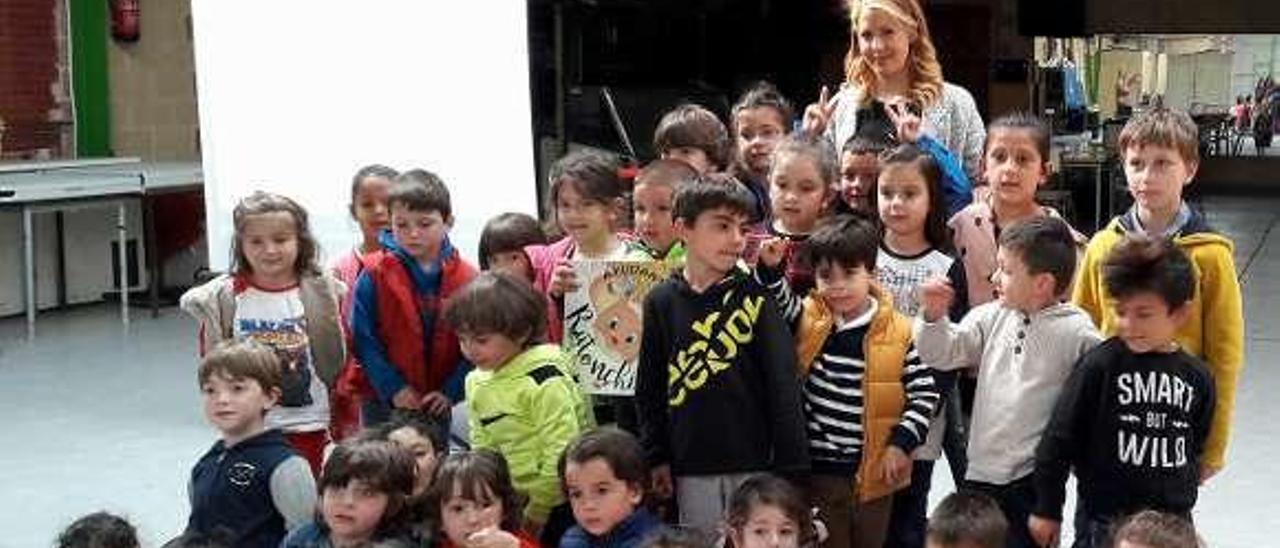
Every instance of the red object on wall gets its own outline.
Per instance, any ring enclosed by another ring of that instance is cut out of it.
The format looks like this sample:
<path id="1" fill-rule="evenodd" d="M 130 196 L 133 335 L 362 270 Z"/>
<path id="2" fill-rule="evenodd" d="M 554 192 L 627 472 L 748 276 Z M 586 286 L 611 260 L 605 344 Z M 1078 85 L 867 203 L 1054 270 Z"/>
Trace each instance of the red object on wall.
<path id="1" fill-rule="evenodd" d="M 136 42 L 140 36 L 140 9 L 139 0 L 110 0 L 112 37 L 120 42 Z"/>

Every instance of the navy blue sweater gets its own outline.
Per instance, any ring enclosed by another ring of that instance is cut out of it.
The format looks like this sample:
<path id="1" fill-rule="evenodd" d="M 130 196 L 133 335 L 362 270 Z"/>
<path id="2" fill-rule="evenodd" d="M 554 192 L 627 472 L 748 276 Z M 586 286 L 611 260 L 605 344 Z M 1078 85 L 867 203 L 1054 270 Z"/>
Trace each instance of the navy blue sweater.
<path id="1" fill-rule="evenodd" d="M 573 526 L 561 539 L 559 548 L 636 548 L 651 533 L 661 526 L 661 522 L 647 510 L 643 508 L 639 508 L 603 536 L 593 536 L 578 525 Z"/>
<path id="2" fill-rule="evenodd" d="M 242 441 L 229 448 L 220 440 L 200 459 L 193 469 L 191 479 L 191 498 L 192 510 L 187 530 L 208 534 L 219 529 L 225 529 L 235 536 L 235 546 L 243 548 L 261 547 L 276 548 L 286 533 L 285 519 L 274 505 L 270 487 L 271 476 L 276 467 L 294 455 L 280 431 L 273 429 Z"/>

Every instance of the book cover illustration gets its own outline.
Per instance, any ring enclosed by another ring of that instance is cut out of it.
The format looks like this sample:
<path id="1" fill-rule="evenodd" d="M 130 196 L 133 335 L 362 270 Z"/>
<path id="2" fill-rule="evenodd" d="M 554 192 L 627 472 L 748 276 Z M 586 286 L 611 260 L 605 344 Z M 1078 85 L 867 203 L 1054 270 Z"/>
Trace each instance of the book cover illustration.
<path id="1" fill-rule="evenodd" d="M 587 393 L 602 395 L 633 395 L 643 326 L 642 305 L 649 290 L 668 276 L 671 267 L 659 261 L 578 261 L 573 265 L 580 288 L 565 295 L 565 333 L 564 348 L 570 356 L 580 383 Z"/>

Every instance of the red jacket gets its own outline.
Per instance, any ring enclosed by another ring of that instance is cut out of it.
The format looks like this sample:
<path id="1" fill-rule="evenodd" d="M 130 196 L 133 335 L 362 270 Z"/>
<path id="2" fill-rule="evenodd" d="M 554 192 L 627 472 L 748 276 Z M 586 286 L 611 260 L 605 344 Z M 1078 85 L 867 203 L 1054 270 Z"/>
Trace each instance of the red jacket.
<path id="1" fill-rule="evenodd" d="M 443 262 L 438 294 L 431 299 L 418 295 L 409 272 L 395 253 L 386 249 L 365 255 L 362 259 L 365 271 L 375 287 L 377 319 L 376 331 L 386 356 L 407 384 L 422 394 L 441 390 L 446 380 L 454 371 L 461 357 L 460 349 L 455 332 L 447 326 L 442 316 L 444 302 L 476 276 L 477 270 L 455 252 Z M 435 319 L 431 337 L 431 356 L 426 356 L 421 310 L 430 309 Z M 375 395 L 366 374 L 364 378 L 364 394 Z"/>

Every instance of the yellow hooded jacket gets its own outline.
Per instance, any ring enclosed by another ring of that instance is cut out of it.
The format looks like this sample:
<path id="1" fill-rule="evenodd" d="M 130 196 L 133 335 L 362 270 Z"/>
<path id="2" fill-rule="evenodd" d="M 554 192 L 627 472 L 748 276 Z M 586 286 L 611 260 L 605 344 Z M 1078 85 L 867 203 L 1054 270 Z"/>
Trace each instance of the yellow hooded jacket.
<path id="1" fill-rule="evenodd" d="M 1200 215 L 1195 212 L 1172 240 L 1190 257 L 1198 282 L 1186 322 L 1177 332 L 1176 341 L 1185 351 L 1204 360 L 1214 378 L 1216 399 L 1212 422 L 1200 464 L 1217 470 L 1224 467 L 1233 409 L 1235 388 L 1243 366 L 1244 344 L 1243 309 L 1241 293 L 1233 258 L 1233 244 L 1230 239 L 1209 229 Z M 1100 267 L 1104 258 L 1126 233 L 1135 229 L 1126 214 L 1115 218 L 1091 239 L 1079 268 L 1071 300 L 1088 313 L 1105 336 L 1117 333 L 1112 300 L 1105 290 Z"/>

